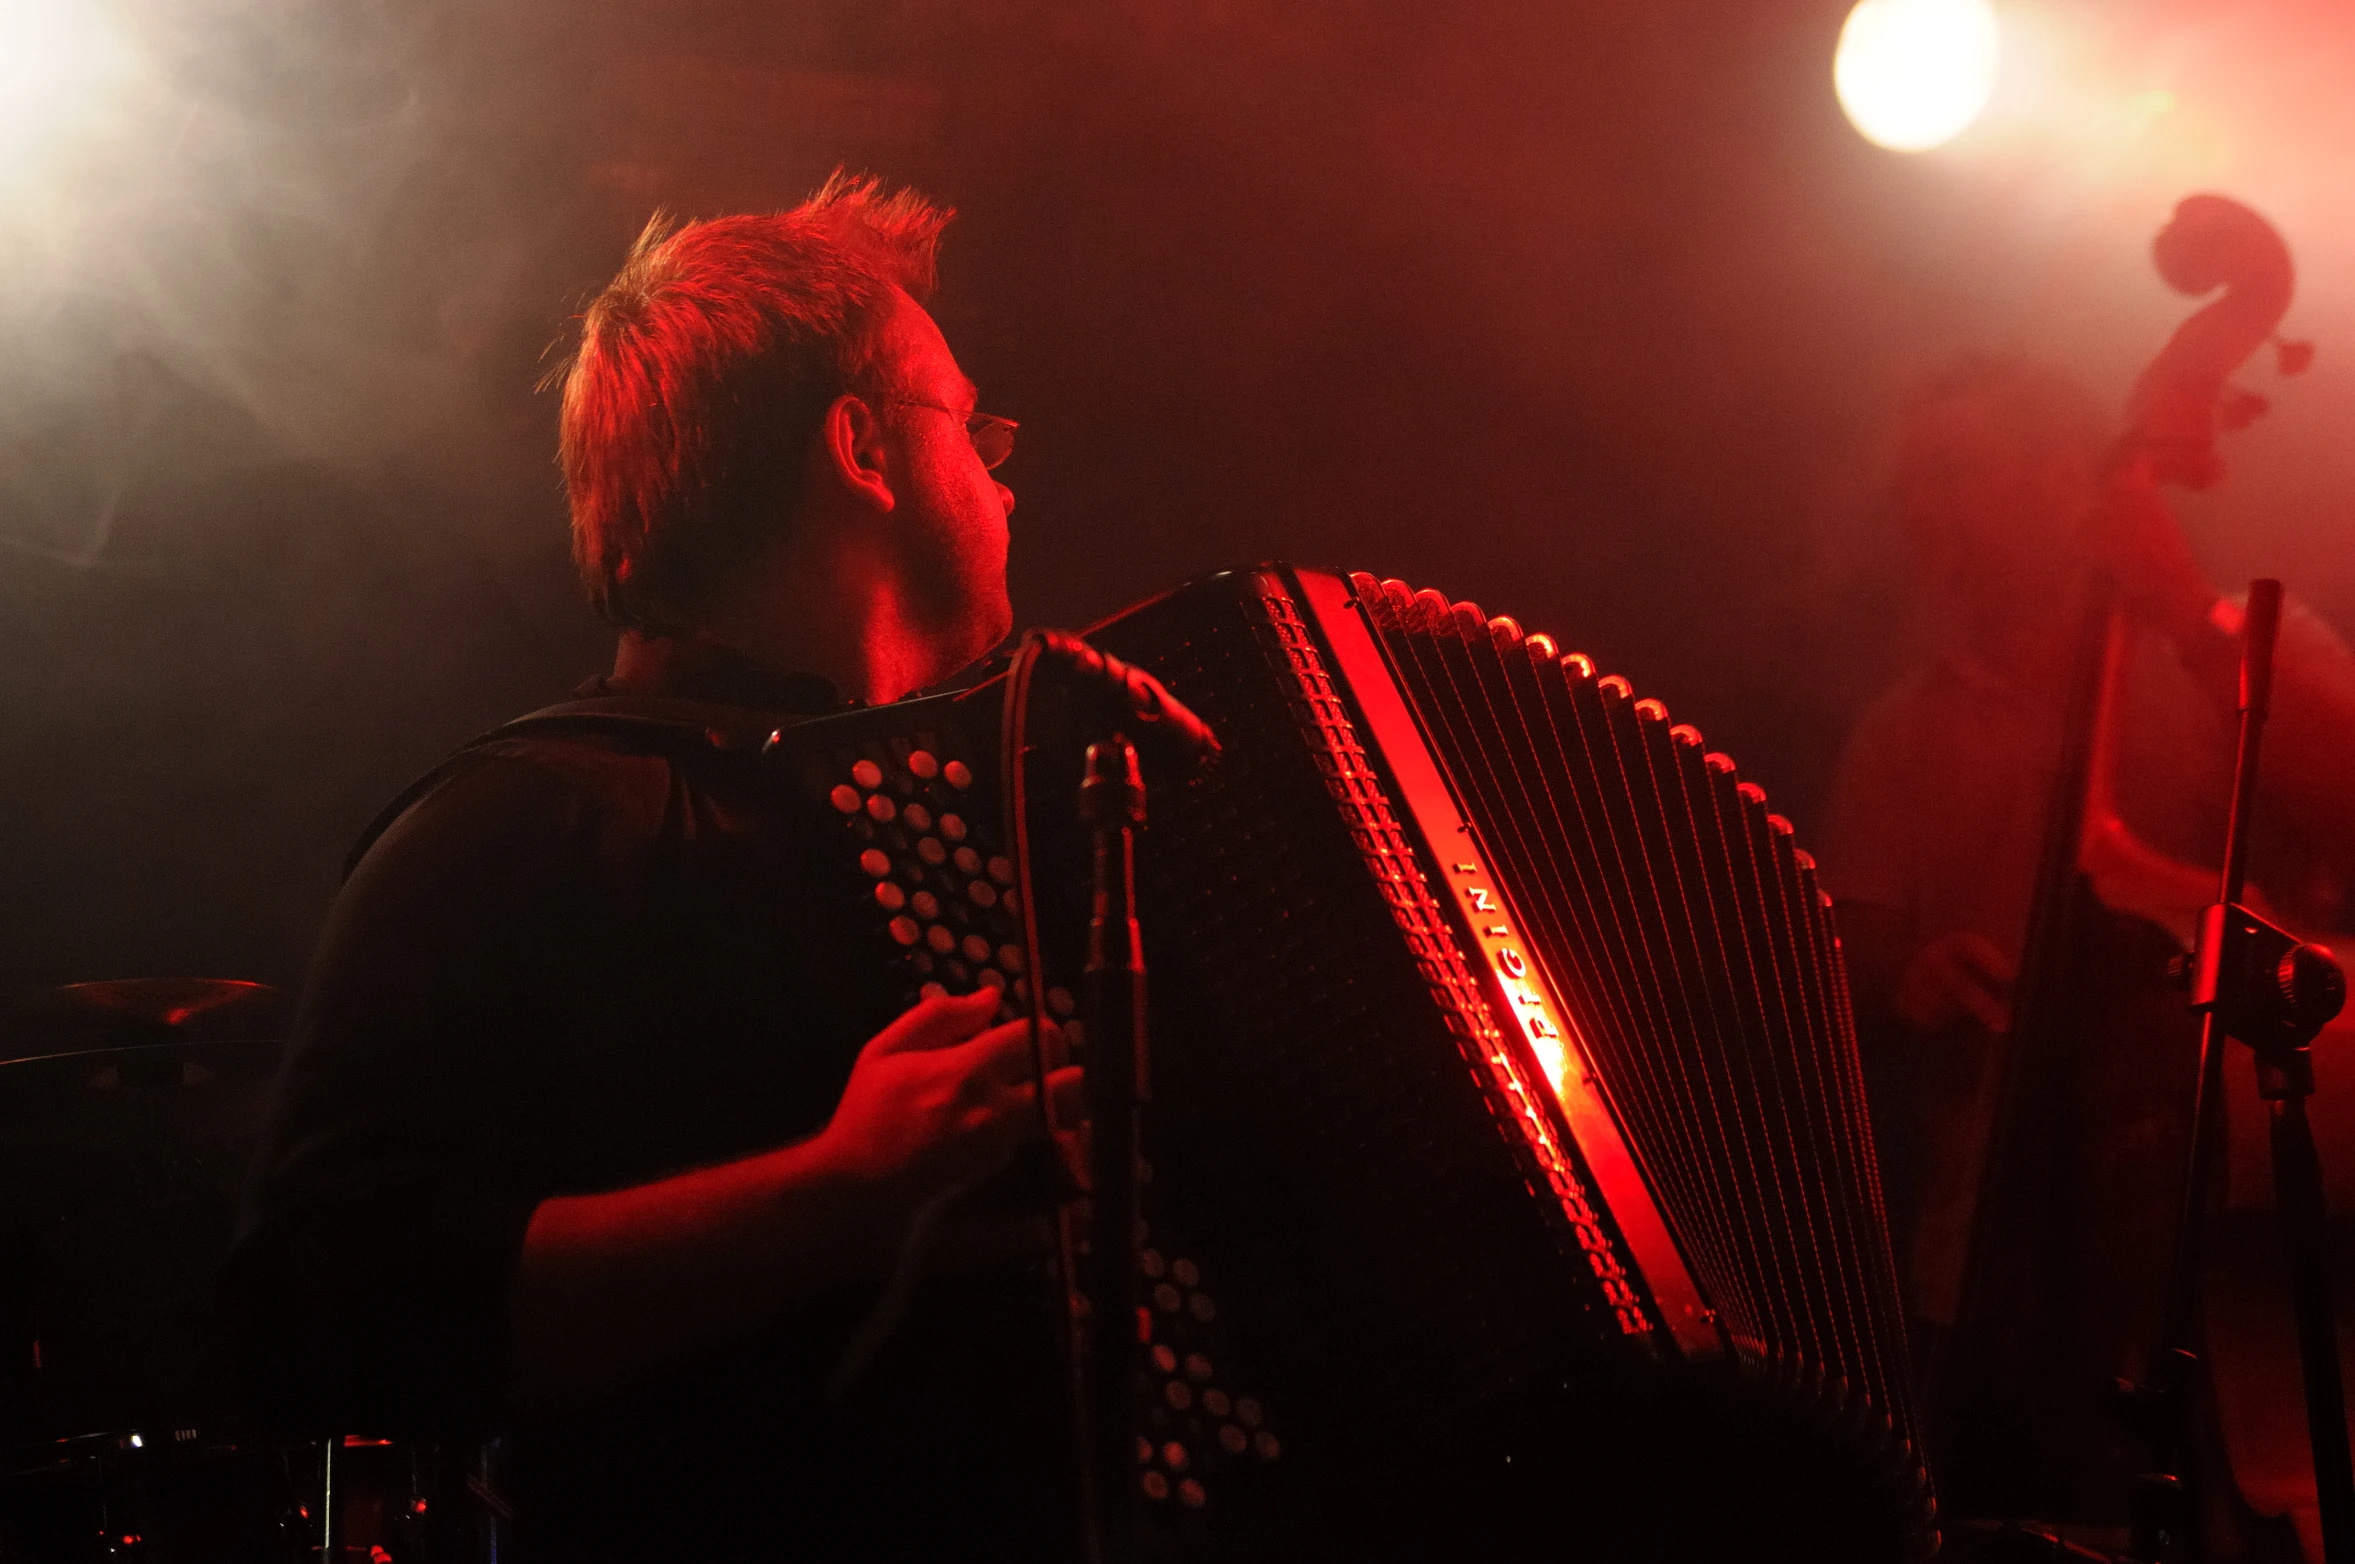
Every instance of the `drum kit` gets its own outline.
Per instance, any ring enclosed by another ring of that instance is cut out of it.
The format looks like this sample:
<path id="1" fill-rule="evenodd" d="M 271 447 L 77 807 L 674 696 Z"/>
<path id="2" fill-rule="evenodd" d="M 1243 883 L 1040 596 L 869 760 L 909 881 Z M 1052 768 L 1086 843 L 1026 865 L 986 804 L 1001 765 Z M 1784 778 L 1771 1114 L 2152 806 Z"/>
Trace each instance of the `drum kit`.
<path id="1" fill-rule="evenodd" d="M 212 1298 L 285 1030 L 285 995 L 261 984 L 222 980 L 153 979 L 69 985 L 0 1009 L 0 1564 L 465 1564 L 496 1559 L 503 1508 L 492 1480 L 496 1449 L 399 1443 L 356 1434 L 307 1442 L 265 1438 L 240 1421 Z"/>

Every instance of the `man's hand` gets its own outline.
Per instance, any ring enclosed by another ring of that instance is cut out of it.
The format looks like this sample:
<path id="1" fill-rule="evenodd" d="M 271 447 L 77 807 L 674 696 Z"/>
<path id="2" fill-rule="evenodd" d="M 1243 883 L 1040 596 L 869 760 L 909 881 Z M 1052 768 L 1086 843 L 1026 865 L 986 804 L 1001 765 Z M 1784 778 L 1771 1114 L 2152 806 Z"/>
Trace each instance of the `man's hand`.
<path id="1" fill-rule="evenodd" d="M 989 1025 L 1003 997 L 986 987 L 968 996 L 928 998 L 890 1024 L 863 1047 L 833 1118 L 811 1147 L 823 1161 L 888 1196 L 911 1204 L 994 1175 L 1010 1162 L 1017 1147 L 1040 1136 L 1026 1020 Z M 1084 1111 L 1080 1070 L 1067 1064 L 1061 1037 L 1050 1027 L 1047 1037 L 1048 1085 L 1058 1126 L 1076 1126 Z"/>
<path id="2" fill-rule="evenodd" d="M 967 1187 L 1006 1166 L 1018 1146 L 1040 1135 L 1025 1023 L 988 1025 L 1002 997 L 987 988 L 972 996 L 924 1000 L 864 1046 L 831 1123 L 811 1140 L 626 1189 L 546 1198 L 533 1213 L 510 1294 L 510 1404 L 526 1417 L 554 1415 L 596 1402 L 746 1339 L 837 1285 L 887 1275 L 903 1250 L 909 1223 L 931 1202 L 946 1207 Z M 962 1216 L 943 1261 L 962 1264 L 1038 1247 L 1036 1212 L 983 1212 Z M 1058 1126 L 1078 1124 L 1083 1108 L 1080 1071 L 1065 1063 L 1062 1038 L 1050 1031 L 1046 1044 Z"/>
<path id="3" fill-rule="evenodd" d="M 1898 983 L 1894 1002 L 1900 1018 L 1919 1031 L 1939 1031 L 1966 1017 L 1990 1033 L 2005 1033 L 2010 1027 L 2010 988 L 2016 974 L 2012 964 L 1992 942 L 1977 933 L 1957 930 L 1927 942 L 1913 955 Z"/>

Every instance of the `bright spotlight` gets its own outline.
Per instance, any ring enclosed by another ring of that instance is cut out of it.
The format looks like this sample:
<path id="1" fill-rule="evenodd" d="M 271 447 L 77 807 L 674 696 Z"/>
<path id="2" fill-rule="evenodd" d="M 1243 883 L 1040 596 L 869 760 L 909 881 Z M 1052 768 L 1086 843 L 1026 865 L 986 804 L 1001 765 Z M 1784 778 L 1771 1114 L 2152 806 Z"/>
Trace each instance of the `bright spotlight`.
<path id="1" fill-rule="evenodd" d="M 1999 51 L 1998 24 L 1989 0 L 1858 0 L 1841 31 L 1834 62 L 1834 83 L 1839 101 L 1851 122 L 1869 141 L 1894 150 L 1911 152 L 1931 149 L 1959 135 L 1983 110 L 1994 87 Z"/>
<path id="2" fill-rule="evenodd" d="M 109 8 L 99 0 L 0 0 L 0 185 L 27 172 L 27 165 L 67 144 L 116 105 L 111 101 L 133 71 L 134 57 Z"/>

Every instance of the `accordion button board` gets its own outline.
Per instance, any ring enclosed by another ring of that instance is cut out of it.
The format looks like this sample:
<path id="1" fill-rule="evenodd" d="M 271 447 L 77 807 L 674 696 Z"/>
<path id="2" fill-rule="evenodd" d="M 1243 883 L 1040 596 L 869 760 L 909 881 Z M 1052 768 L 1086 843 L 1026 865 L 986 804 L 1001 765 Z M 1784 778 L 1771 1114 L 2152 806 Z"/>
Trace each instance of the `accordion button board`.
<path id="1" fill-rule="evenodd" d="M 1836 932 L 1811 862 L 1756 788 L 1661 706 L 1509 619 L 1373 577 L 1268 566 L 1207 577 L 1103 622 L 1089 639 L 1152 672 L 1219 731 L 1225 753 L 1206 779 L 1155 786 L 1137 853 L 1152 1027 L 1137 1479 L 1157 1558 L 1910 1559 L 1935 1551 L 1934 1503 L 1913 1435 L 1902 1328 Z M 1071 813 L 1086 736 L 1046 697 L 1027 760 L 1042 971 L 1027 962 L 997 751 L 1000 680 L 788 729 L 781 758 L 842 836 L 843 862 L 902 998 L 991 985 L 1017 1015 L 1040 980 L 1051 1013 L 1069 1016 L 1085 948 L 1086 848 Z"/>

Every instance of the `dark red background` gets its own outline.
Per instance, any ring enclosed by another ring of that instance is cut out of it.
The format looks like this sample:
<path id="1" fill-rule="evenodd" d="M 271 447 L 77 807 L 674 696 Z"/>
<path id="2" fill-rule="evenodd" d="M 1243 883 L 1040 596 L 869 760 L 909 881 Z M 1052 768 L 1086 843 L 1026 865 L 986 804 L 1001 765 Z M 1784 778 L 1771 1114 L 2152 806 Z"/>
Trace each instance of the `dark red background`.
<path id="1" fill-rule="evenodd" d="M 1301 5 L 1270 0 L 729 0 L 395 5 L 159 0 L 121 7 L 142 71 L 120 105 L 89 104 L 87 141 L 13 177 L 0 218 L 0 690 L 0 988 L 159 972 L 297 978 L 346 842 L 383 799 L 467 734 L 562 693 L 606 654 L 566 575 L 551 396 L 533 390 L 570 315 L 657 204 L 691 214 L 788 205 L 839 161 L 913 183 L 959 207 L 939 312 L 991 408 L 1022 420 L 1013 587 L 1023 620 L 1078 623 L 1197 571 L 1269 556 L 1368 568 L 1472 598 L 1590 652 L 1732 752 L 1806 828 L 1849 719 L 1904 658 L 1910 618 L 1878 496 L 1887 412 L 1910 376 L 1966 343 L 2053 352 L 2114 398 L 2188 306 L 2151 276 L 2143 249 L 2178 195 L 2220 187 L 2267 209 L 2297 248 L 2307 283 L 2290 329 L 2320 340 L 2317 370 L 2297 383 L 2250 371 L 2279 411 L 2232 447 L 2232 486 L 2186 509 L 2195 545 L 2223 581 L 2271 570 L 2343 622 L 2355 618 L 2355 309 L 2348 25 L 2323 4 L 2023 4 L 2046 74 L 2012 72 L 1990 125 L 1922 159 L 1879 152 L 1846 127 L 1828 87 L 1840 0 Z"/>

